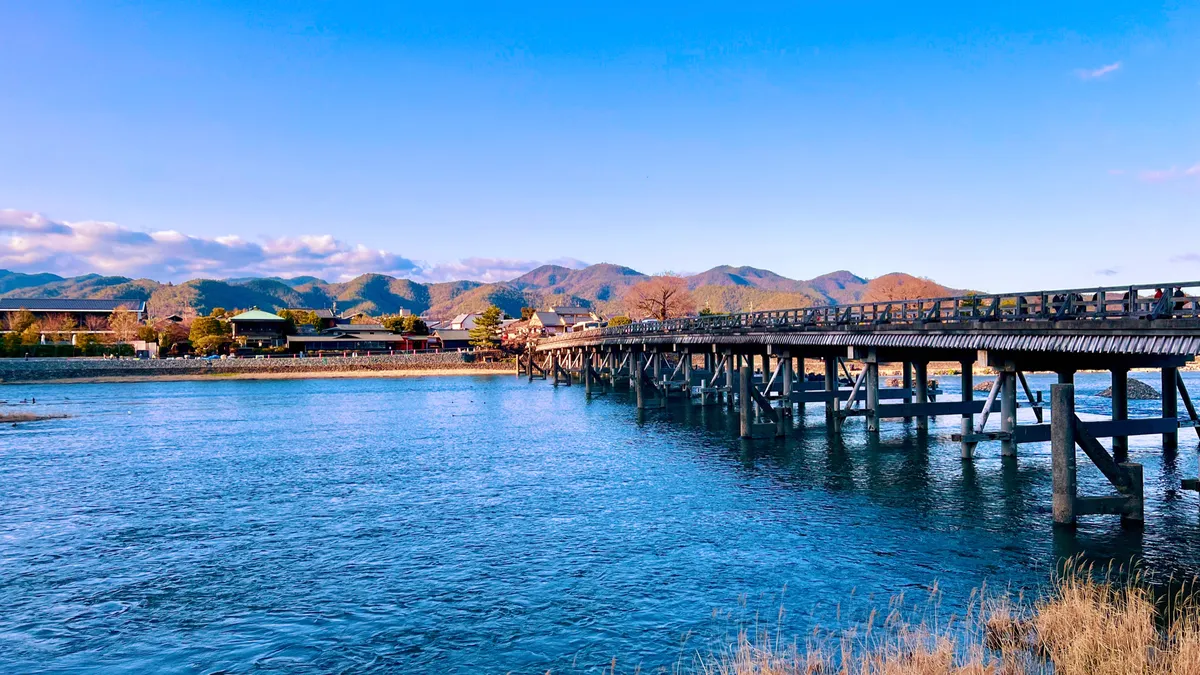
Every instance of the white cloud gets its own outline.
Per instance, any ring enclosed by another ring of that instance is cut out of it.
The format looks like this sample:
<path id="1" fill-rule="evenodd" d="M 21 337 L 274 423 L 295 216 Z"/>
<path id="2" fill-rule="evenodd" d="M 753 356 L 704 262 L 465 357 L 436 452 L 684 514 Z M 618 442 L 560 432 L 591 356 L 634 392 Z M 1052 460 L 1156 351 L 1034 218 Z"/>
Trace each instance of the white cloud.
<path id="1" fill-rule="evenodd" d="M 491 282 L 510 279 L 541 265 L 540 261 L 479 258 L 469 258 L 447 263 L 424 263 L 384 250 L 343 242 L 328 234 L 295 236 L 253 242 L 234 235 L 209 238 L 192 236 L 172 230 L 140 232 L 106 221 L 57 222 L 35 212 L 0 209 L 0 268 L 29 272 L 49 271 L 68 276 L 93 272 L 176 281 L 199 277 L 216 278 L 254 276 L 276 276 L 287 277 L 310 275 L 333 281 L 348 279 L 363 273 L 372 272 L 424 281 L 440 281 L 466 279 Z M 585 263 L 570 259 L 551 262 L 577 268 Z"/>
<path id="2" fill-rule="evenodd" d="M 1116 62 L 1093 69 L 1083 69 L 1076 72 L 1081 79 L 1094 79 L 1102 77 L 1120 69 L 1122 64 L 1119 60 Z"/>

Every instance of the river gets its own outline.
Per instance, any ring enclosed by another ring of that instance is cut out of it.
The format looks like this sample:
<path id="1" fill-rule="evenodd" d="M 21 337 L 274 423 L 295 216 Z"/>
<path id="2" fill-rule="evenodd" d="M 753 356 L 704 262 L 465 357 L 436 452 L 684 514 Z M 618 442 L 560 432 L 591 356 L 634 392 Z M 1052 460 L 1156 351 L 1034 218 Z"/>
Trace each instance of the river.
<path id="1" fill-rule="evenodd" d="M 36 396 L 36 411 L 68 413 L 71 417 L 0 429 L 0 668 L 6 672 L 599 672 L 617 657 L 620 672 L 649 671 L 728 640 L 730 627 L 785 606 L 784 629 L 797 635 L 881 608 L 896 594 L 922 595 L 937 583 L 943 612 L 962 611 L 978 586 L 1036 592 L 1062 557 L 1078 553 L 1098 563 L 1138 561 L 1154 579 L 1200 573 L 1200 508 L 1195 494 L 1178 490 L 1180 478 L 1196 476 L 1196 435 L 1182 429 L 1178 454 L 1164 457 L 1157 436 L 1131 439 L 1131 457 L 1145 464 L 1146 528 L 1123 530 L 1115 517 L 1091 517 L 1072 533 L 1051 528 L 1049 445 L 1022 445 L 1018 461 L 1000 459 L 998 444 L 981 444 L 975 462 L 964 463 L 949 435 L 958 430 L 958 417 L 940 418 L 926 435 L 899 421 L 888 421 L 873 441 L 859 419 L 849 420 L 841 442 L 826 435 L 822 408 L 813 404 L 788 440 L 739 441 L 734 418 L 718 409 L 681 406 L 647 413 L 640 423 L 625 393 L 585 400 L 582 389 L 496 376 L 392 379 L 180 382 L 6 386 L 0 392 L 9 403 Z M 1105 376 L 1080 374 L 1079 412 L 1108 414 Z M 1105 493 L 1102 476 L 1081 459 L 1080 494 Z M 1131 401 L 1131 416 L 1156 414 L 1157 401 Z M 943 378 L 944 397 L 957 396 L 956 378 Z M 1050 377 L 1032 376 L 1032 387 L 1048 392 Z M 1200 391 L 1200 376 L 1187 374 L 1190 391 Z"/>

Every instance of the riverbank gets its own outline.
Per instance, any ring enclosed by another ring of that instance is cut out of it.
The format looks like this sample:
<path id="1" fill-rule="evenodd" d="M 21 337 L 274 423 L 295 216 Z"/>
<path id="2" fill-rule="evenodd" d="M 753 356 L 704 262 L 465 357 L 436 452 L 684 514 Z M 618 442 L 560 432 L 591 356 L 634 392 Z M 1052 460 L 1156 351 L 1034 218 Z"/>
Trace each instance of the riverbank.
<path id="1" fill-rule="evenodd" d="M 443 353 L 311 358 L 196 360 L 153 360 L 84 358 L 0 360 L 0 384 L 128 382 L 229 379 L 242 380 L 379 377 L 383 378 L 461 375 L 511 374 L 515 371 L 511 364 L 475 362 L 469 354 L 458 352 Z"/>

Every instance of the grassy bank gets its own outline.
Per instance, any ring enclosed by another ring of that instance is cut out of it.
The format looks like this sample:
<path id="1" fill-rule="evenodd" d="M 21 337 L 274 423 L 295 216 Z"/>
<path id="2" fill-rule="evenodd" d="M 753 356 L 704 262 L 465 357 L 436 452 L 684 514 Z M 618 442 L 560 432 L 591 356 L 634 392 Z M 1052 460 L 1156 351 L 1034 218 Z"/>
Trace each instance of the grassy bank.
<path id="1" fill-rule="evenodd" d="M 902 597 L 894 599 L 885 613 L 874 614 L 862 624 L 834 632 L 816 631 L 803 638 L 789 639 L 761 626 L 741 629 L 727 649 L 693 657 L 690 663 L 679 663 L 671 672 L 705 675 L 1089 675 L 1200 675 L 1200 607 L 1192 597 L 1191 587 L 1162 598 L 1138 578 L 1120 584 L 1072 565 L 1053 582 L 1045 596 L 1035 600 L 977 592 L 966 616 L 940 618 L 936 589 L 916 610 Z M 637 672 L 613 662 L 608 673 Z"/>

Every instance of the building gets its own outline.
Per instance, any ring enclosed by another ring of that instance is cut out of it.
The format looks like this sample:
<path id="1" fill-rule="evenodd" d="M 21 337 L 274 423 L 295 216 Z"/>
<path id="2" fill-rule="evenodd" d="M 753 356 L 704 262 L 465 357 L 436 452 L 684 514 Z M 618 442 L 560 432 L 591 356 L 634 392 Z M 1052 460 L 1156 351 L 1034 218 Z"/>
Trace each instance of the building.
<path id="1" fill-rule="evenodd" d="M 243 344 L 248 347 L 269 347 L 280 346 L 285 343 L 285 332 L 288 323 L 286 319 L 275 314 L 256 309 L 238 314 L 229 319 L 232 329 L 232 336 L 234 340 Z"/>
<path id="2" fill-rule="evenodd" d="M 469 330 L 475 327 L 475 320 L 483 315 L 479 313 L 458 314 L 450 323 L 449 328 L 456 331 Z"/>
<path id="3" fill-rule="evenodd" d="M 295 335 L 286 337 L 289 351 L 295 352 L 348 351 L 366 352 L 377 351 L 409 351 L 440 348 L 440 342 L 436 336 L 408 335 L 395 333 L 379 324 L 344 324 L 322 331 L 316 335 Z"/>
<path id="4" fill-rule="evenodd" d="M 603 321 L 602 317 L 591 310 L 586 308 L 576 307 L 552 307 L 550 311 L 552 311 L 560 316 L 567 331 L 571 331 L 576 324 Z"/>
<path id="5" fill-rule="evenodd" d="M 141 300 L 118 299 L 29 298 L 0 298 L 0 329 L 6 329 L 12 324 L 11 320 L 23 310 L 30 311 L 39 322 L 55 316 L 69 316 L 80 330 L 106 330 L 109 317 L 120 308 L 135 312 L 140 322 L 146 318 L 146 302 Z"/>
<path id="6" fill-rule="evenodd" d="M 439 338 L 442 349 L 468 349 L 471 347 L 470 342 L 469 330 L 441 329 L 434 331 L 434 335 Z"/>
<path id="7" fill-rule="evenodd" d="M 567 331 L 567 326 L 562 317 L 557 313 L 553 311 L 535 311 L 529 320 L 530 331 L 537 334 L 549 336 L 561 334 Z"/>

